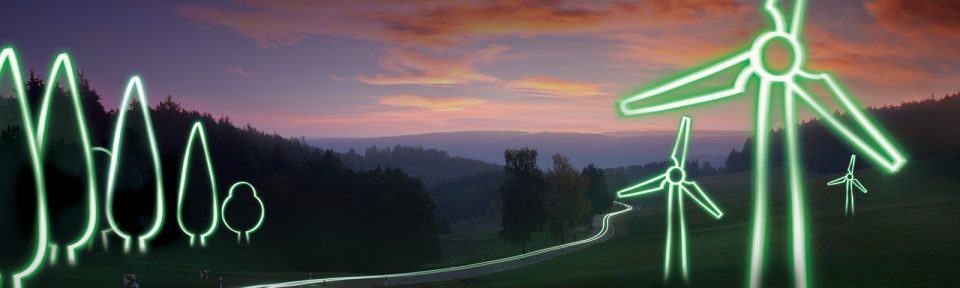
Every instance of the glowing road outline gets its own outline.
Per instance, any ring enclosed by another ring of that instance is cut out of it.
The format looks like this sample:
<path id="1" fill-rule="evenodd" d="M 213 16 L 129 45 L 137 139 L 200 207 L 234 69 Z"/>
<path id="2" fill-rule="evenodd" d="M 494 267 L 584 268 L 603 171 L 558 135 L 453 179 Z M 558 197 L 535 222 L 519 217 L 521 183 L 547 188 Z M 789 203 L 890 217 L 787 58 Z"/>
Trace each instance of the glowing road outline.
<path id="1" fill-rule="evenodd" d="M 691 118 L 685 116 L 681 118 L 675 142 L 670 158 L 673 164 L 664 173 L 629 187 L 617 191 L 618 198 L 633 197 L 661 191 L 666 188 L 668 192 L 667 211 L 667 231 L 665 245 L 664 272 L 664 281 L 669 280 L 673 232 L 673 207 L 676 206 L 678 210 L 680 227 L 680 255 L 683 280 L 688 281 L 689 276 L 688 271 L 686 231 L 683 209 L 684 194 L 689 197 L 716 219 L 720 219 L 724 214 L 695 182 L 686 180 L 687 176 L 685 169 L 686 160 L 689 144 L 692 122 Z"/>
<path id="2" fill-rule="evenodd" d="M 147 247 L 147 241 L 157 236 L 163 225 L 164 219 L 164 203 L 163 180 L 157 143 L 150 115 L 150 108 L 139 76 L 134 76 L 129 81 L 118 109 L 117 120 L 112 140 L 112 145 L 109 153 L 111 161 L 109 165 L 105 209 L 107 219 L 112 231 L 124 240 L 124 253 L 129 253 L 133 236 L 121 230 L 117 224 L 113 214 L 113 201 L 116 185 L 120 151 L 122 143 L 124 125 L 131 99 L 135 93 L 141 110 L 153 163 L 156 191 L 155 213 L 153 224 L 145 234 L 136 236 L 140 253 L 146 253 Z"/>
<path id="3" fill-rule="evenodd" d="M 562 249 L 585 244 L 596 241 L 606 236 L 610 230 L 610 218 L 633 210 L 633 206 L 619 202 L 614 203 L 624 206 L 624 209 L 604 215 L 601 228 L 594 236 L 577 241 L 538 250 L 514 256 L 471 264 L 459 266 L 420 271 L 403 273 L 376 275 L 335 277 L 295 281 L 279 283 L 248 286 L 244 288 L 272 288 L 295 287 L 306 285 L 322 284 L 358 280 L 384 279 L 404 277 L 419 276 L 465 270 L 514 261 L 539 255 Z"/>
<path id="4" fill-rule="evenodd" d="M 50 116 L 51 100 L 54 96 L 54 90 L 57 77 L 61 71 L 65 74 L 68 86 L 68 92 L 73 105 L 81 143 L 87 181 L 87 214 L 86 224 L 79 238 L 67 244 L 65 251 L 69 265 L 76 265 L 76 250 L 92 243 L 98 220 L 97 189 L 95 171 L 90 141 L 81 97 L 78 91 L 73 65 L 68 53 L 60 53 L 56 59 L 51 70 L 42 99 L 37 127 L 36 138 L 38 149 L 41 159 L 44 155 L 46 141 L 45 136 L 48 129 L 47 124 Z M 51 264 L 56 265 L 56 249 L 59 245 L 51 242 Z"/>
<path id="5" fill-rule="evenodd" d="M 229 230 L 237 234 L 237 241 L 239 245 L 241 242 L 241 235 L 243 235 L 249 245 L 250 241 L 250 234 L 256 231 L 261 227 L 265 217 L 265 207 L 261 199 L 260 199 L 254 186 L 246 181 L 239 181 L 230 186 L 228 193 L 228 197 L 223 201 L 221 214 L 224 224 L 227 228 Z M 248 230 L 244 231 L 239 231 L 230 225 L 226 217 L 226 208 L 228 204 L 232 199 L 236 188 L 241 186 L 246 186 L 250 188 L 252 197 L 256 200 L 260 208 L 260 216 L 256 224 Z"/>
<path id="6" fill-rule="evenodd" d="M 762 9 L 772 21 L 774 30 L 762 33 L 747 50 L 733 54 L 721 61 L 658 84 L 649 89 L 639 91 L 617 101 L 616 108 L 620 116 L 629 117 L 667 111 L 728 98 L 745 92 L 747 83 L 754 74 L 760 81 L 759 94 L 757 98 L 755 116 L 755 162 L 754 213 L 748 285 L 752 287 L 760 287 L 765 246 L 767 209 L 766 189 L 768 145 L 767 134 L 770 127 L 770 108 L 771 86 L 776 83 L 785 86 L 784 123 L 790 198 L 793 270 L 795 287 L 808 287 L 807 241 L 804 197 L 798 147 L 796 104 L 797 98 L 813 110 L 818 117 L 851 145 L 855 147 L 890 173 L 896 172 L 906 163 L 906 159 L 882 131 L 860 109 L 854 99 L 850 98 L 830 74 L 804 72 L 805 52 L 800 42 L 807 0 L 795 0 L 789 31 L 776 0 L 767 0 Z M 808 93 L 798 80 L 808 80 L 824 85 L 856 124 L 862 128 L 874 143 L 870 143 L 854 133 Z M 630 106 L 667 92 L 716 77 L 720 73 L 738 67 L 740 71 L 731 87 L 705 92 L 696 92 L 689 95 L 674 95 L 664 103 L 640 103 L 638 108 Z M 783 41 L 793 52 L 792 61 L 785 70 L 771 69 L 764 60 L 765 48 L 773 41 Z"/>
<path id="7" fill-rule="evenodd" d="M 37 240 L 33 256 L 24 267 L 12 275 L 13 288 L 23 288 L 22 282 L 36 273 L 44 260 L 48 244 L 48 229 L 49 225 L 47 217 L 46 191 L 43 171 L 41 167 L 39 148 L 34 134 L 33 123 L 21 73 L 21 69 L 15 51 L 8 47 L 0 51 L 0 76 L 3 76 L 3 67 L 8 67 L 12 76 L 13 86 L 18 101 L 24 133 L 27 143 L 37 199 L 37 213 L 36 228 Z M 0 274 L 0 281 L 4 280 L 1 272 Z"/>
<path id="8" fill-rule="evenodd" d="M 218 194 L 214 171 L 206 138 L 206 134 L 201 122 L 197 120 L 194 124 L 189 135 L 184 153 L 177 194 L 177 221 L 180 228 L 189 238 L 190 247 L 194 246 L 198 235 L 187 228 L 183 222 L 183 203 L 188 176 L 190 160 L 192 154 L 192 149 L 195 138 L 199 137 L 201 146 L 210 183 L 211 195 L 212 199 L 211 220 L 210 227 L 199 235 L 201 248 L 206 246 L 206 238 L 213 234 L 216 230 L 220 221 Z"/>
<path id="9" fill-rule="evenodd" d="M 854 216 L 855 212 L 854 203 L 854 197 L 853 188 L 855 187 L 863 193 L 866 194 L 868 191 L 859 180 L 854 177 L 854 171 L 856 160 L 856 155 L 851 155 L 847 169 L 847 173 L 843 176 L 827 183 L 828 186 L 832 186 L 841 184 L 845 184 L 845 215 Z"/>

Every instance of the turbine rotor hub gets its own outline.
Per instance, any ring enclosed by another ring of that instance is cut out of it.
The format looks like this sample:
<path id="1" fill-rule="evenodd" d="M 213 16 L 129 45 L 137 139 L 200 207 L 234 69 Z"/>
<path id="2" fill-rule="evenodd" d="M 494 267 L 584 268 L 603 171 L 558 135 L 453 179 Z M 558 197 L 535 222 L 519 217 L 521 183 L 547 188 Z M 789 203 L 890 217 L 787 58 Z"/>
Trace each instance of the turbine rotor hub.
<path id="1" fill-rule="evenodd" d="M 666 180 L 671 183 L 674 184 L 678 184 L 683 182 L 686 178 L 686 173 L 680 168 L 676 166 L 673 166 L 667 170 L 666 176 Z"/>
<path id="2" fill-rule="evenodd" d="M 779 82 L 785 82 L 791 79 L 800 69 L 805 61 L 805 54 L 803 49 L 796 37 L 786 33 L 777 31 L 778 32 L 768 32 L 763 34 L 755 40 L 751 47 L 750 58 L 750 65 L 756 73 L 758 73 L 761 79 Z M 781 59 L 777 59 L 778 52 L 786 51 L 786 55 L 779 55 Z M 788 61 L 784 63 L 774 63 L 780 61 Z"/>

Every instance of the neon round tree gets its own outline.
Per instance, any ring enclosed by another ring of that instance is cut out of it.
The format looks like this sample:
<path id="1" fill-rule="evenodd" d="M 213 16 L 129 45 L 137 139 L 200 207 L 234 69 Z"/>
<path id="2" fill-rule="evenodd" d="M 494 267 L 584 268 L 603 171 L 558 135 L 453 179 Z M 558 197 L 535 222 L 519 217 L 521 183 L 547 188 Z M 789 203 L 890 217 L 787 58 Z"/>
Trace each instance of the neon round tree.
<path id="1" fill-rule="evenodd" d="M 697 184 L 687 178 L 686 161 L 690 137 L 692 121 L 690 117 L 682 117 L 670 158 L 672 164 L 664 173 L 629 187 L 623 189 L 617 192 L 618 198 L 633 197 L 658 192 L 667 191 L 667 231 L 665 245 L 664 274 L 664 281 L 669 280 L 674 242 L 674 213 L 679 219 L 679 260 L 684 281 L 688 281 L 689 276 L 688 269 L 688 261 L 686 228 L 683 210 L 685 198 L 690 198 L 713 217 L 719 220 L 724 214 Z"/>
<path id="2" fill-rule="evenodd" d="M 260 229 L 265 218 L 265 207 L 254 186 L 247 182 L 242 181 L 235 183 L 229 188 L 228 195 L 224 201 L 223 201 L 221 214 L 223 217 L 224 226 L 229 230 L 237 234 L 237 239 L 238 245 L 242 243 L 241 239 L 245 239 L 248 245 L 250 242 L 250 235 Z M 250 228 L 239 227 L 235 224 L 231 224 L 226 216 L 226 212 L 228 205 L 234 200 L 236 189 L 243 186 L 248 187 L 250 192 L 250 195 L 257 204 L 259 209 L 259 216 L 255 223 Z"/>
<path id="3" fill-rule="evenodd" d="M 767 188 L 769 132 L 771 128 L 771 99 L 775 87 L 783 87 L 783 124 L 785 139 L 785 166 L 787 170 L 790 223 L 790 254 L 792 259 L 794 287 L 808 287 L 810 275 L 807 259 L 808 249 L 805 194 L 803 190 L 797 124 L 797 106 L 804 105 L 837 134 L 887 172 L 896 172 L 906 163 L 906 159 L 888 137 L 861 109 L 855 100 L 847 95 L 831 74 L 806 71 L 807 56 L 801 38 L 807 0 L 794 1 L 792 16 L 789 23 L 774 0 L 766 0 L 762 9 L 772 23 L 772 29 L 760 34 L 749 47 L 724 58 L 717 62 L 656 84 L 645 87 L 618 100 L 615 108 L 623 117 L 635 117 L 679 109 L 726 99 L 744 93 L 751 79 L 758 78 L 760 89 L 755 101 L 754 154 L 754 201 L 748 281 L 749 287 L 762 287 L 767 233 Z M 815 97 L 813 86 L 821 85 L 839 109 L 847 113 L 855 126 L 841 122 L 823 102 L 825 97 Z M 778 65 L 767 60 L 775 58 L 775 46 L 785 47 L 790 55 L 784 65 Z M 711 85 L 725 82 L 724 73 L 733 73 L 737 75 L 731 84 L 713 88 Z"/>

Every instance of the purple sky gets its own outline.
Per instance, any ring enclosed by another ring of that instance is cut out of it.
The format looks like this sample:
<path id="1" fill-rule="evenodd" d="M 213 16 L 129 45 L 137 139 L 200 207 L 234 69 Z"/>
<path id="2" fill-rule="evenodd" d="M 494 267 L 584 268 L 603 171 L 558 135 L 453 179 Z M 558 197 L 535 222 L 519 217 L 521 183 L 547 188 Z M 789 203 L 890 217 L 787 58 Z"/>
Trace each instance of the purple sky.
<path id="1" fill-rule="evenodd" d="M 749 130 L 752 112 L 749 95 L 724 104 L 638 119 L 618 119 L 613 109 L 614 100 L 629 90 L 721 56 L 747 44 L 768 24 L 758 10 L 759 1 L 625 1 L 575 2 L 554 0 L 530 1 L 209 1 L 199 4 L 159 1 L 40 1 L 13 0 L 0 5 L 5 15 L 0 21 L 0 43 L 16 47 L 24 66 L 44 75 L 57 51 L 70 51 L 77 68 L 86 72 L 108 107 L 116 106 L 123 83 L 134 73 L 143 76 L 151 102 L 169 94 L 189 108 L 231 117 L 235 122 L 288 136 L 327 137 L 359 137 L 467 130 L 505 130 L 599 132 L 626 130 L 671 130 L 679 114 L 696 115 L 699 130 Z M 958 91 L 960 80 L 960 3 L 954 1 L 879 0 L 875 1 L 811 1 L 806 32 L 811 68 L 833 71 L 865 105 L 885 105 Z"/>

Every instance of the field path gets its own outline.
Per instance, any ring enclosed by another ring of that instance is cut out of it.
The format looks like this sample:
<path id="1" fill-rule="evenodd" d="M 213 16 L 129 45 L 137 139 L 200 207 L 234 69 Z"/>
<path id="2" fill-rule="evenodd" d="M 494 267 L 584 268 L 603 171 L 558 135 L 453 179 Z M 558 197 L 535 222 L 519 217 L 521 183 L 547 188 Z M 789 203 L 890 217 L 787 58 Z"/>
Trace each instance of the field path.
<path id="1" fill-rule="evenodd" d="M 514 256 L 466 265 L 421 271 L 394 274 L 336 277 L 249 286 L 245 288 L 316 287 L 373 287 L 407 285 L 445 281 L 468 278 L 495 273 L 533 264 L 558 256 L 582 249 L 589 246 L 606 241 L 614 235 L 614 230 L 611 223 L 612 218 L 632 210 L 632 206 L 618 202 L 614 202 L 624 208 L 610 213 L 594 220 L 602 223 L 596 233 L 591 237 L 581 240 L 538 250 Z"/>

